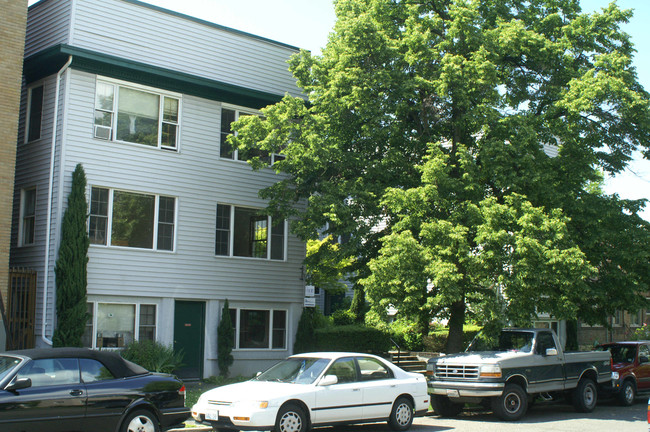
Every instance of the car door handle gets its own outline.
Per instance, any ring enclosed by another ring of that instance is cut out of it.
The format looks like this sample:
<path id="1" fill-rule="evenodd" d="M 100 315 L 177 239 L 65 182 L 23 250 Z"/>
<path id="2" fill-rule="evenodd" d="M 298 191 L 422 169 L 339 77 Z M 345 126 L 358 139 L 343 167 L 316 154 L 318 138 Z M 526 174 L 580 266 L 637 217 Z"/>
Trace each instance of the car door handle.
<path id="1" fill-rule="evenodd" d="M 397 386 L 393 384 L 394 385 L 390 385 L 391 388 L 396 388 Z"/>
<path id="2" fill-rule="evenodd" d="M 355 389 L 351 389 L 356 392 L 356 391 L 360 391 L 360 388 L 353 388 Z"/>
<path id="3" fill-rule="evenodd" d="M 82 391 L 84 390 L 77 389 L 73 389 L 75 390 L 71 390 L 70 393 L 71 396 L 82 396 L 84 392 Z"/>

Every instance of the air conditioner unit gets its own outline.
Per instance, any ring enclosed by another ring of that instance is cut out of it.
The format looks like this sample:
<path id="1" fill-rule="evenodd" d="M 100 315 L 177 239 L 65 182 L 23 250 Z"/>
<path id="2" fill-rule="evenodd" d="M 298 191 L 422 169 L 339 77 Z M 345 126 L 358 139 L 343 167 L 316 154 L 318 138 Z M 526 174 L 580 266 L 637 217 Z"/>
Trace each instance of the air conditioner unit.
<path id="1" fill-rule="evenodd" d="M 106 140 L 110 140 L 111 136 L 111 127 L 98 125 L 95 125 L 94 132 L 94 137 L 97 138 Z"/>

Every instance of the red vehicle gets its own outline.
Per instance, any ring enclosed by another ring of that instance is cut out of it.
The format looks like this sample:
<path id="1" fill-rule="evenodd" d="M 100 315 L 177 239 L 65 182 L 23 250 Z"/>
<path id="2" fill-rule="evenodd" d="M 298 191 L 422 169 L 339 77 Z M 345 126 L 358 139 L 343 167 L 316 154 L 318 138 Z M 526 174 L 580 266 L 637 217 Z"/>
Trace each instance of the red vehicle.
<path id="1" fill-rule="evenodd" d="M 613 342 L 600 345 L 597 349 L 610 351 L 612 359 L 612 377 L 611 384 L 604 387 L 603 391 L 612 393 L 617 398 L 622 405 L 628 406 L 633 404 L 638 394 L 650 393 L 650 341 L 629 341 L 627 342 Z"/>

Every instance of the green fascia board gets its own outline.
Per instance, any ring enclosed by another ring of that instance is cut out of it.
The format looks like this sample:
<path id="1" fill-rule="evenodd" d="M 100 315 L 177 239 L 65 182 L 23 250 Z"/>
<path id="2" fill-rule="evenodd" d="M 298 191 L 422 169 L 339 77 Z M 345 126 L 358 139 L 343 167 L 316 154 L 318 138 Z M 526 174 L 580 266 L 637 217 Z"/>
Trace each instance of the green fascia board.
<path id="1" fill-rule="evenodd" d="M 264 92 L 192 75 L 85 49 L 64 44 L 60 44 L 39 52 L 25 59 L 23 73 L 28 84 L 55 73 L 72 57 L 71 68 L 83 71 L 176 92 L 252 108 L 261 108 L 280 101 L 283 95 Z"/>

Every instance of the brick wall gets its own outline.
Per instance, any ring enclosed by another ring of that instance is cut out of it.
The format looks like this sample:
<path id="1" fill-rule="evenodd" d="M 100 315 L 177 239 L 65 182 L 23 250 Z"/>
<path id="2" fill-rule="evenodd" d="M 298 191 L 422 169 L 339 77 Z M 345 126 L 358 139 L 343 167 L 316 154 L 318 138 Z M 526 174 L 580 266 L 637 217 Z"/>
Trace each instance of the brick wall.
<path id="1" fill-rule="evenodd" d="M 27 0 L 0 0 L 0 42 L 0 193 L 0 291 L 5 306 L 8 282 L 11 218 L 13 202 L 15 161 L 20 95 L 21 85 L 27 9 Z"/>

